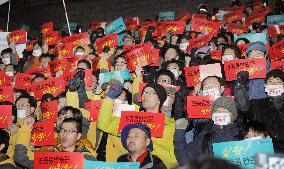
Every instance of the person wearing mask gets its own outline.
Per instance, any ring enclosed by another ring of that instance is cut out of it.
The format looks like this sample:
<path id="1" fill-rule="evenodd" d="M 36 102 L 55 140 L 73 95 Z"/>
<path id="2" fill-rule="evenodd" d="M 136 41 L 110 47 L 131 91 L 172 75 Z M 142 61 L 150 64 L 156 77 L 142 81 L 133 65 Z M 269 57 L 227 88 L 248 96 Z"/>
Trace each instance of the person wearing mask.
<path id="1" fill-rule="evenodd" d="M 10 65 L 8 64 L 17 65 L 18 63 L 16 57 L 11 48 L 7 48 L 1 51 L 1 55 L 2 63 L 5 65 Z"/>

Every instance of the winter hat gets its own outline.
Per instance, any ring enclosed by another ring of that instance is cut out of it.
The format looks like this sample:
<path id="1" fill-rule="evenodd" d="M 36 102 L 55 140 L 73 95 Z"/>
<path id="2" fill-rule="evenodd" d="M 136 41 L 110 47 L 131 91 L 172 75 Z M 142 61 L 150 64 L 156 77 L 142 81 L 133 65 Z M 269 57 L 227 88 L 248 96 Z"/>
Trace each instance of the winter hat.
<path id="1" fill-rule="evenodd" d="M 253 42 L 249 44 L 246 50 L 246 55 L 250 52 L 254 50 L 259 50 L 265 52 L 267 54 L 268 53 L 266 48 L 264 44 L 265 43 L 263 43 L 259 41 L 255 42 Z"/>
<path id="2" fill-rule="evenodd" d="M 228 97 L 220 97 L 218 98 L 213 102 L 212 107 L 212 113 L 218 112 L 217 111 L 218 108 L 223 108 L 227 110 L 231 113 L 232 113 L 232 121 L 234 122 L 237 118 L 238 114 L 237 111 L 237 107 L 233 99 L 232 99 Z"/>
<path id="3" fill-rule="evenodd" d="M 275 70 L 271 70 L 269 73 L 268 71 L 265 82 L 267 82 L 267 80 L 271 77 L 278 78 L 276 77 L 280 78 L 284 83 L 284 72 L 282 70 L 278 69 L 273 69 Z"/>
<path id="4" fill-rule="evenodd" d="M 153 82 L 155 83 L 149 83 L 144 87 L 143 92 L 144 90 L 144 89 L 148 87 L 153 88 L 157 95 L 159 99 L 160 103 L 160 107 L 162 107 L 163 103 L 165 102 L 167 98 L 167 94 L 165 88 L 157 83 Z"/>
<path id="5" fill-rule="evenodd" d="M 127 143 L 126 141 L 130 130 L 134 128 L 138 128 L 144 131 L 149 139 L 150 139 L 150 144 L 148 146 L 148 150 L 153 151 L 153 144 L 151 138 L 151 133 L 150 129 L 147 125 L 143 124 L 129 124 L 123 128 L 121 134 L 121 138 L 122 144 L 125 149 L 127 149 Z"/>

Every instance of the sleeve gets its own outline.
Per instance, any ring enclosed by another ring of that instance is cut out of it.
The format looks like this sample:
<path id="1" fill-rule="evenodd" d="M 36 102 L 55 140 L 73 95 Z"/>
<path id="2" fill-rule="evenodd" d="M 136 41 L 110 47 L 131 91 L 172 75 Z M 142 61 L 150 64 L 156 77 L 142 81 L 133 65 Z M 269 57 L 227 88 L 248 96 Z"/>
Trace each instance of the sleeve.
<path id="1" fill-rule="evenodd" d="M 187 160 L 186 145 L 187 145 L 185 136 L 186 130 L 184 129 L 177 129 L 175 130 L 174 139 L 174 149 L 176 158 L 180 166 L 184 166 L 187 162 Z"/>
<path id="2" fill-rule="evenodd" d="M 113 101 L 111 98 L 107 97 L 108 98 L 104 99 L 99 112 L 98 121 L 98 128 L 103 131 L 109 134 L 116 135 L 118 135 L 118 129 L 120 121 L 120 118 L 115 116 L 113 116 Z"/>
<path id="3" fill-rule="evenodd" d="M 174 119 L 177 120 L 177 119 L 184 118 L 186 115 L 186 111 L 184 107 L 185 97 L 189 94 L 189 90 L 187 88 L 183 88 L 179 90 L 176 94 L 176 98 L 174 104 L 173 111 L 172 111 L 174 114 Z"/>

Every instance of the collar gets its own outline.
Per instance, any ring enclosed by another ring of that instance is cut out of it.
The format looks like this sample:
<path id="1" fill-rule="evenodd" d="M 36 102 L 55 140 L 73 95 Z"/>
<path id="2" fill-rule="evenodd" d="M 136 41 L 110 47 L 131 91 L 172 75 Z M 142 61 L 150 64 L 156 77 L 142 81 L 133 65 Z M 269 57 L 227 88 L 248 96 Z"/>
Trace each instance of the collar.
<path id="1" fill-rule="evenodd" d="M 146 151 L 137 158 L 136 162 L 140 162 L 140 163 L 144 162 L 145 158 L 147 157 L 149 153 L 147 149 Z M 127 156 L 128 163 L 129 162 L 133 162 L 131 158 L 131 154 L 129 153 Z"/>

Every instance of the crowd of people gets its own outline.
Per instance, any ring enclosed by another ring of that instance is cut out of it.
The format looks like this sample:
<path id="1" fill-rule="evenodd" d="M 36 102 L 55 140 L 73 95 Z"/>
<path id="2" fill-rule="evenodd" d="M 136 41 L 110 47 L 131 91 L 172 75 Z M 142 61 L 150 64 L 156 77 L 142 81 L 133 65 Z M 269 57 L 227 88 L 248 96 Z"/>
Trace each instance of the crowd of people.
<path id="1" fill-rule="evenodd" d="M 155 21 L 147 20 L 138 24 L 136 28 L 129 28 L 122 32 L 122 45 L 111 46 L 105 44 L 102 51 L 98 50 L 97 41 L 110 35 L 105 34 L 105 26 L 88 29 L 90 44 L 73 46 L 73 56 L 78 60 L 66 70 L 61 69 L 55 70 L 48 76 L 40 70 L 51 68 L 51 62 L 67 59 L 55 50 L 60 45 L 48 45 L 44 43 L 44 34 L 34 39 L 28 37 L 27 45 L 32 42 L 32 50 L 25 50 L 21 58 L 16 49 L 17 44 L 7 37 L 9 48 L 1 50 L 0 71 L 11 79 L 11 84 L 0 84 L 13 87 L 13 102 L 1 98 L 0 105 L 12 105 L 12 118 L 7 128 L 0 129 L 0 168 L 34 168 L 34 152 L 81 152 L 86 160 L 112 162 L 140 162 L 140 168 L 162 169 L 167 168 L 240 168 L 236 165 L 214 158 L 213 144 L 223 142 L 272 138 L 275 153 L 284 153 L 284 74 L 283 69 L 270 69 L 270 64 L 275 61 L 284 61 L 284 53 L 276 60 L 270 59 L 272 45 L 284 40 L 283 30 L 278 31 L 274 37 L 269 36 L 267 21 L 256 21 L 249 25 L 245 25 L 245 19 L 264 12 L 265 16 L 274 15 L 284 15 L 284 2 L 280 1 L 276 8 L 271 8 L 267 1 L 260 1 L 243 4 L 237 0 L 233 0 L 231 7 L 225 7 L 232 12 L 239 10 L 244 17 L 231 22 L 235 24 L 248 26 L 248 30 L 242 33 L 266 33 L 267 45 L 261 39 L 252 41 L 246 38 L 236 39 L 233 32 L 228 31 L 228 23 L 222 22 L 216 35 L 212 35 L 209 41 L 202 46 L 193 46 L 188 50 L 195 38 L 210 35 L 210 32 L 198 32 L 191 29 L 184 29 L 182 34 L 169 31 L 161 36 L 155 33 L 159 28 L 148 23 L 160 24 L 160 18 Z M 116 104 L 123 104 L 134 105 L 136 112 L 142 113 L 147 112 L 165 115 L 162 137 L 154 137 L 151 126 L 141 123 L 135 123 L 127 124 L 119 133 L 121 118 L 113 114 Z M 57 105 L 58 112 L 54 122 L 54 129 L 55 133 L 53 145 L 35 146 L 32 142 L 33 127 L 37 122 L 46 122 L 46 117 L 42 115 L 41 104 L 52 102 Z M 250 78 L 251 71 L 246 70 L 240 71 L 236 74 L 236 80 L 226 82 L 226 75 L 223 64 L 228 61 L 261 58 L 266 59 L 266 78 Z M 215 98 L 210 105 L 211 118 L 190 118 L 188 112 L 187 100 L 188 96 L 214 96 Z M 145 45 L 150 44 L 150 50 L 159 49 L 158 65 L 146 65 L 138 60 L 135 66 L 135 71 L 130 69 L 129 57 L 130 49 L 138 49 L 137 44 Z M 66 81 L 65 90 L 56 96 L 50 92 L 44 93 L 40 99 L 28 87 L 54 78 L 57 79 L 72 71 L 72 77 Z M 220 64 L 222 76 L 212 75 L 205 77 L 198 83 L 190 87 L 187 82 L 192 78 L 186 73 L 184 68 L 210 64 Z M 197 6 L 199 15 L 206 17 L 202 19 L 218 23 L 223 20 L 220 16 L 220 9 L 215 9 L 210 14 L 205 3 Z M 114 78 L 102 83 L 102 73 L 121 71 L 128 70 L 133 78 L 122 81 Z M 85 104 L 91 101 L 101 101 L 98 114 L 97 120 L 91 120 L 91 113 Z M 19 73 L 30 74 L 31 78 L 28 86 L 18 87 L 16 79 Z M 88 69 L 92 70 L 92 80 L 91 85 L 86 85 L 85 76 Z M 213 58 L 211 51 L 221 50 L 221 59 Z M 219 115 L 227 117 L 220 123 L 215 117 Z M 191 16 L 184 20 L 188 26 L 191 22 Z M 68 32 L 60 32 L 61 37 L 69 36 Z M 245 50 L 241 49 L 243 44 L 247 45 Z M 72 35 L 80 34 L 77 29 Z M 145 34 L 139 32 L 143 27 Z M 268 92 L 272 90 L 277 92 Z"/>

